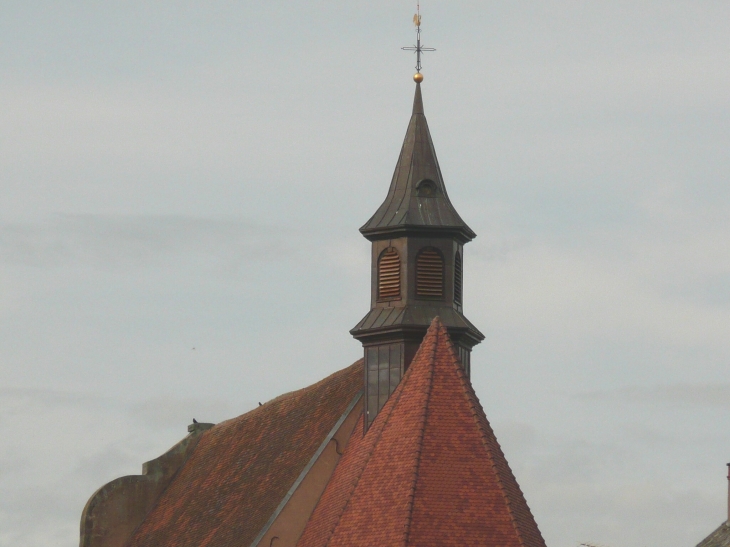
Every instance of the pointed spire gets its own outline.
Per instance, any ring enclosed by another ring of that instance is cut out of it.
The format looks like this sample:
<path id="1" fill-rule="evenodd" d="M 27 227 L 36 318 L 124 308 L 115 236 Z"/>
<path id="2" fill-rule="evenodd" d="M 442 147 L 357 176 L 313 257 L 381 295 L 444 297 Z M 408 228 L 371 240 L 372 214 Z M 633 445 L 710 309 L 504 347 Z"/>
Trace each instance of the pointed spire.
<path id="1" fill-rule="evenodd" d="M 425 114 L 423 104 L 422 98 L 421 87 L 420 83 L 416 83 L 416 87 L 414 99 L 412 115 L 420 114 Z"/>
<path id="2" fill-rule="evenodd" d="M 360 230 L 367 238 L 374 239 L 406 232 L 447 232 L 464 243 L 477 236 L 460 217 L 449 199 L 440 169 L 424 112 L 421 85 L 417 81 L 415 91 L 412 114 L 387 197 L 373 216 Z"/>

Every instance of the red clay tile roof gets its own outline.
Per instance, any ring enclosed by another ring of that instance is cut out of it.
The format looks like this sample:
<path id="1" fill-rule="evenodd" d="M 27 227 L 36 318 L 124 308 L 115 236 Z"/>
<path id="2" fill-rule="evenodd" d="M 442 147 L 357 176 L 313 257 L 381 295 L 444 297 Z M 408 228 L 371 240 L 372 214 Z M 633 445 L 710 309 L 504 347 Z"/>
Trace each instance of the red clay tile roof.
<path id="1" fill-rule="evenodd" d="M 545 547 L 545 543 L 472 388 L 458 361 L 445 327 L 436 317 L 407 373 L 364 437 L 356 429 L 348 446 L 296 547 L 453 546 Z"/>
<path id="2" fill-rule="evenodd" d="M 163 546 L 188 547 L 248 547 L 270 517 L 334 425 L 363 386 L 362 360 L 309 387 L 280 397 L 242 416 L 219 424 L 204 433 L 195 450 L 128 543 L 128 547 L 158 547 Z"/>

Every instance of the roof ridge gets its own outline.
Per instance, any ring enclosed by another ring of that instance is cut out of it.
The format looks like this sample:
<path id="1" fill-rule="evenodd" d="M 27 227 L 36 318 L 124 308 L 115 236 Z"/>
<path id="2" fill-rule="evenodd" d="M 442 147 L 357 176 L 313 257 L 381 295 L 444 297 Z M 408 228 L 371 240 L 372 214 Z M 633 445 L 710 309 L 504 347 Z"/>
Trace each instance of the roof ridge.
<path id="1" fill-rule="evenodd" d="M 397 403 L 400 399 L 403 392 L 403 387 L 408 381 L 412 375 L 408 374 L 409 370 L 405 375 L 392 395 L 386 404 L 387 410 L 387 415 L 385 407 L 379 414 L 382 418 L 379 423 L 377 428 L 371 427 L 367 433 L 377 433 L 373 438 L 368 449 L 367 456 L 360 469 L 356 479 L 354 480 L 347 496 L 346 501 L 338 515 L 337 520 L 325 542 L 323 547 L 327 547 L 334 536 L 341 522 L 342 517 L 350 504 L 353 492 L 356 490 L 362 476 L 369 463 L 381 437 Z"/>
<path id="2" fill-rule="evenodd" d="M 437 157 L 433 141 L 427 121 L 426 121 L 425 125 L 425 129 L 427 134 L 427 143 L 433 155 L 434 160 L 436 167 L 437 173 L 441 174 L 440 164 Z M 446 197 L 448 198 L 448 194 L 446 189 L 446 185 L 444 181 L 442 175 L 442 187 L 441 189 Z M 457 211 L 457 217 L 462 220 Z M 425 121 L 425 115 L 424 118 Z"/>
<path id="3" fill-rule="evenodd" d="M 419 433 L 418 441 L 414 460 L 412 481 L 408 498 L 406 520 L 404 526 L 404 533 L 403 546 L 407 547 L 411 528 L 416 487 L 421 460 L 423 446 L 423 442 L 427 421 L 428 411 L 432 388 L 436 356 L 441 331 L 437 328 L 431 348 L 431 353 L 428 364 L 427 380 L 427 391 L 425 395 L 425 401 L 422 414 L 420 418 Z M 441 328 L 444 328 L 438 316 L 437 315 L 431 323 L 437 325 Z"/>
<path id="4" fill-rule="evenodd" d="M 154 547 L 162 545 L 190 545 L 216 547 L 235 544 L 249 545 L 266 523 L 340 418 L 354 397 L 362 388 L 363 362 L 359 358 L 356 363 L 276 403 L 264 406 L 218 425 L 205 432 L 195 449 L 159 498 L 153 510 L 147 513 L 142 523 L 125 543 L 125 547 Z"/>
<path id="5" fill-rule="evenodd" d="M 400 175 L 403 168 L 400 161 L 405 151 L 405 143 L 404 141 L 399 157 L 398 162 L 395 169 L 393 177 L 392 199 L 395 204 L 397 197 L 397 193 L 398 187 L 395 183 Z M 395 212 L 391 212 L 389 222 L 394 218 L 401 209 L 401 208 L 408 197 L 405 192 L 401 197 L 395 209 Z M 409 178 L 412 168 L 412 160 L 408 164 L 408 176 Z M 383 218 L 387 215 L 384 213 Z M 390 188 L 389 190 L 389 194 L 390 196 Z"/>
<path id="6" fill-rule="evenodd" d="M 331 374 L 325 378 L 311 385 L 288 393 L 278 397 L 269 402 L 273 402 L 279 399 L 283 402 L 290 398 L 295 396 L 300 393 L 308 392 L 311 388 L 315 388 L 325 384 L 329 381 L 333 380 L 335 376 L 341 376 L 343 372 L 353 367 L 362 362 L 364 367 L 364 358 L 358 360 L 349 367 L 342 369 Z M 234 521 L 239 517 L 233 513 L 229 513 L 223 520 L 223 522 L 229 522 Z M 213 541 L 213 537 L 209 537 L 197 547 L 207 547 Z M 324 443 L 321 443 L 317 448 L 312 458 L 314 458 Z M 268 402 L 259 407 L 255 408 L 252 412 L 256 412 L 262 409 Z M 310 457 L 303 469 L 303 472 L 312 460 Z M 273 516 L 279 508 L 278 504 L 271 516 Z M 325 440 L 332 431 L 331 429 L 325 436 Z M 284 495 L 284 499 L 290 491 L 288 489 Z M 294 483 L 295 485 L 301 473 L 295 479 Z M 339 416 L 338 421 L 344 418 L 344 416 Z M 266 527 L 267 522 L 263 526 Z"/>
<path id="7" fill-rule="evenodd" d="M 334 372 L 312 384 L 278 395 L 258 406 L 237 416 L 219 422 L 214 425 L 214 429 L 221 429 L 221 426 L 225 427 L 238 421 L 245 416 L 253 415 L 265 410 L 265 408 L 274 403 L 281 403 L 289 400 L 297 396 L 303 395 L 317 388 L 334 380 L 334 377 L 345 376 L 349 370 L 359 365 L 364 365 L 364 358 L 360 358 L 348 366 Z"/>
<path id="8" fill-rule="evenodd" d="M 497 467 L 492 449 L 489 445 L 489 441 L 494 440 L 501 453 L 501 448 L 494 434 L 487 432 L 480 418 L 486 419 L 486 415 L 462 366 L 459 365 L 459 360 L 454 350 L 452 341 L 448 339 L 449 345 L 452 354 L 455 358 L 456 362 L 457 374 L 464 388 L 464 395 L 472 411 L 472 415 L 480 433 L 481 439 L 492 467 L 498 479 L 497 482 L 508 509 L 511 521 L 521 545 L 524 547 L 528 547 L 517 520 L 511 497 L 509 496 L 501 479 L 500 473 Z"/>
<path id="9" fill-rule="evenodd" d="M 396 217 L 406 203 L 406 221 L 408 210 L 407 203 L 410 199 L 410 196 L 408 192 L 403 192 L 403 193 L 395 208 L 395 211 L 391 213 L 391 220 Z M 407 166 L 407 173 L 405 179 L 407 181 L 411 180 L 413 169 L 413 153 L 411 150 L 409 161 L 403 166 Z M 404 142 L 401 153 L 399 156 L 398 164 L 396 167 L 396 172 L 393 179 L 395 181 L 399 180 L 396 177 L 400 175 L 402 168 L 400 164 L 406 147 Z M 393 203 L 396 204 L 396 199 L 397 185 L 395 186 L 393 197 Z M 409 120 L 409 129 L 411 123 L 415 123 L 412 116 L 411 122 Z M 403 170 L 404 174 L 406 171 L 404 168 Z"/>

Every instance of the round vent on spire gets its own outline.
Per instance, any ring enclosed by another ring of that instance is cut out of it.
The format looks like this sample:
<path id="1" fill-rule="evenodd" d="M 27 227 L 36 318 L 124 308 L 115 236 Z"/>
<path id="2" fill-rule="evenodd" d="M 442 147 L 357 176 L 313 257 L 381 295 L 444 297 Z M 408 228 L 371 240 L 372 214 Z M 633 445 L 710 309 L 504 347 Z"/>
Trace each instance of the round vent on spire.
<path id="1" fill-rule="evenodd" d="M 416 259 L 416 293 L 418 296 L 435 297 L 439 297 L 443 296 L 444 269 L 444 260 L 440 252 L 431 246 L 420 251 Z"/>
<path id="2" fill-rule="evenodd" d="M 418 197 L 436 197 L 438 194 L 438 188 L 435 182 L 428 179 L 426 179 L 419 182 L 417 186 L 417 193 Z"/>

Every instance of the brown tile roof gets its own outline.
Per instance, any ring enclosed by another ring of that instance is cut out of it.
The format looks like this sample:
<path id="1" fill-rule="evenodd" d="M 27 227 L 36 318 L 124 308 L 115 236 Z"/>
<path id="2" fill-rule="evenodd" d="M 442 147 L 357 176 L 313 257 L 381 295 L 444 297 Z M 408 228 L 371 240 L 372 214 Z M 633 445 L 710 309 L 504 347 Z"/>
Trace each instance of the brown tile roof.
<path id="1" fill-rule="evenodd" d="M 248 547 L 270 517 L 334 425 L 360 390 L 363 382 L 362 360 L 307 388 L 284 395 L 240 417 L 221 423 L 204 433 L 194 452 L 162 495 L 157 504 L 131 538 L 128 547 L 222 547 L 237 546 Z"/>
<path id="2" fill-rule="evenodd" d="M 697 545 L 697 547 L 726 547 L 730 546 L 730 520 L 722 524 L 714 531 Z"/>
<path id="3" fill-rule="evenodd" d="M 545 547 L 544 541 L 474 392 L 460 365 L 443 324 L 435 318 L 409 370 L 365 436 L 354 433 L 299 542 L 297 547 L 454 546 L 490 545 L 504 547 Z"/>

